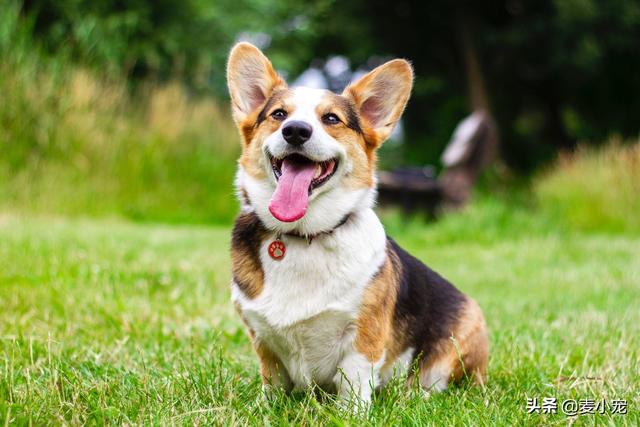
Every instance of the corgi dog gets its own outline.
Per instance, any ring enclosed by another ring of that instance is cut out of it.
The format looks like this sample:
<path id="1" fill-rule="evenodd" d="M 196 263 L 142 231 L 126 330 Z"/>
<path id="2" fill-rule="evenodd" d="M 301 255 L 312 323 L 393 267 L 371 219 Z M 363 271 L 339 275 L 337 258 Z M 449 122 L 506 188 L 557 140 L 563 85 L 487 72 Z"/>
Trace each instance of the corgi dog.
<path id="1" fill-rule="evenodd" d="M 480 384 L 485 380 L 488 357 L 488 338 L 483 315 L 477 303 L 401 248 L 386 232 L 373 210 L 376 194 L 376 150 L 389 136 L 405 108 L 413 83 L 413 69 L 406 60 L 396 59 L 383 64 L 337 94 L 325 90 L 288 86 L 261 51 L 250 43 L 238 43 L 229 54 L 227 74 L 233 117 L 241 135 L 242 151 L 237 170 L 236 187 L 241 209 L 233 228 L 231 246 L 232 270 L 232 299 L 246 326 L 259 361 L 264 390 L 268 395 L 274 386 L 289 391 L 318 386 L 338 395 L 341 401 L 370 402 L 372 393 L 396 375 L 403 375 L 430 391 L 443 391 L 450 382 L 468 376 Z"/>

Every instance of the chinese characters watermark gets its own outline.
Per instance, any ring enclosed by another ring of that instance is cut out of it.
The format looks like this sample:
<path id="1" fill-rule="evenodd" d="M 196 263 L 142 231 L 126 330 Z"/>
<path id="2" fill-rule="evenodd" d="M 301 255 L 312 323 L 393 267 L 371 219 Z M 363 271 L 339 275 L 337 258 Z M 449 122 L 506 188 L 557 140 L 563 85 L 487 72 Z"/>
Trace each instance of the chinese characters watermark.
<path id="1" fill-rule="evenodd" d="M 555 414 L 559 411 L 568 416 L 572 416 L 594 414 L 604 414 L 606 413 L 627 415 L 628 407 L 627 401 L 623 399 L 614 399 L 609 402 L 605 399 L 598 400 L 594 399 L 582 399 L 578 400 L 572 399 L 567 399 L 560 402 L 554 397 L 544 397 L 540 400 L 539 397 L 527 398 L 526 408 L 527 414 Z"/>

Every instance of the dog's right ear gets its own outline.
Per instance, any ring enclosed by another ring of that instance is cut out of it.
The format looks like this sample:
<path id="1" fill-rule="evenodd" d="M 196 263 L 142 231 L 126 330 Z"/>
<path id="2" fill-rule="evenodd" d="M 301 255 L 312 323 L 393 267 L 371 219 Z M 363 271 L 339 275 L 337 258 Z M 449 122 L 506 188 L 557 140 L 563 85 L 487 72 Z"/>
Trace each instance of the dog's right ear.
<path id="1" fill-rule="evenodd" d="M 227 68 L 227 82 L 231 98 L 234 120 L 239 124 L 252 112 L 265 103 L 275 88 L 280 86 L 286 87 L 284 80 L 277 74 L 271 63 L 259 49 L 250 43 L 242 42 L 235 45 L 230 52 Z"/>
<path id="2" fill-rule="evenodd" d="M 343 91 L 343 95 L 352 100 L 364 123 L 364 131 L 370 135 L 367 142 L 377 147 L 388 138 L 399 119 L 406 105 L 410 95 L 413 83 L 413 69 L 408 61 L 400 59 L 396 59 L 379 66 L 355 82 L 351 84 Z"/>

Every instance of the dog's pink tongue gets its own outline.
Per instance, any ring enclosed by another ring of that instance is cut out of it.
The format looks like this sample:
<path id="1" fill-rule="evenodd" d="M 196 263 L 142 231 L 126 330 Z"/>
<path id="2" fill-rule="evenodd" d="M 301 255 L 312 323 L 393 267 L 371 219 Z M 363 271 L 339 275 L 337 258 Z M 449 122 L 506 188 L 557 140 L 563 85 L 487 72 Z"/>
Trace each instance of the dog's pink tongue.
<path id="1" fill-rule="evenodd" d="M 269 206 L 269 210 L 275 218 L 283 222 L 293 222 L 301 218 L 305 215 L 308 204 L 309 187 L 316 171 L 316 164 L 312 162 L 295 162 L 285 158 L 282 165 L 282 173 L 278 181 L 276 189 L 271 199 Z"/>

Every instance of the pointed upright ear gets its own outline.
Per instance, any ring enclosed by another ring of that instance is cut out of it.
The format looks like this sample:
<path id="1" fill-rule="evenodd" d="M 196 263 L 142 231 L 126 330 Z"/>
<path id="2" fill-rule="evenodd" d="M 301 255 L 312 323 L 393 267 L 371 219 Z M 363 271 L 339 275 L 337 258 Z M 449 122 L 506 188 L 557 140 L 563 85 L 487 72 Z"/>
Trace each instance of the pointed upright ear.
<path id="1" fill-rule="evenodd" d="M 238 124 L 248 115 L 264 103 L 276 87 L 282 86 L 286 87 L 284 80 L 277 74 L 271 63 L 258 48 L 249 43 L 242 42 L 235 45 L 230 52 L 227 68 L 227 81 L 231 99 L 234 119 Z"/>
<path id="2" fill-rule="evenodd" d="M 413 69 L 407 60 L 395 59 L 380 66 L 350 85 L 344 90 L 343 95 L 351 99 L 364 122 L 364 128 L 369 131 L 371 143 L 378 146 L 388 138 L 401 115 L 409 98 L 413 82 Z"/>

